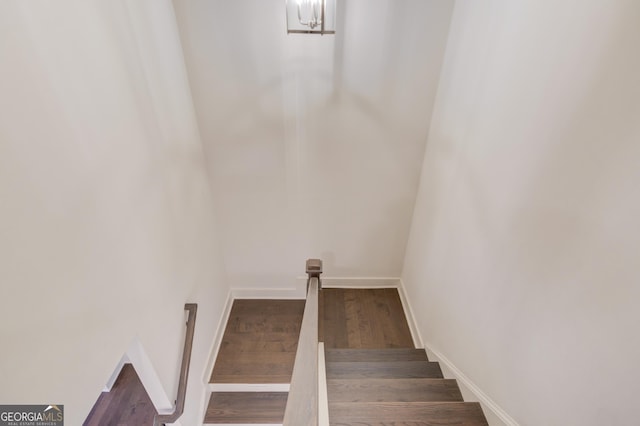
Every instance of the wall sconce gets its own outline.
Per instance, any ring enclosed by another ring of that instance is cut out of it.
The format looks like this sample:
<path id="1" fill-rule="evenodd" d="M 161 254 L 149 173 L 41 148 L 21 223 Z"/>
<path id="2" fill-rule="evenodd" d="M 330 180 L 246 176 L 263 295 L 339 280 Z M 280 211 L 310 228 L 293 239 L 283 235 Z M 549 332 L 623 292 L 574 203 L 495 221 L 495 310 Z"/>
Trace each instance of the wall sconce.
<path id="1" fill-rule="evenodd" d="M 336 0 L 286 0 L 287 29 L 287 33 L 321 34 L 335 34 L 335 30 Z"/>

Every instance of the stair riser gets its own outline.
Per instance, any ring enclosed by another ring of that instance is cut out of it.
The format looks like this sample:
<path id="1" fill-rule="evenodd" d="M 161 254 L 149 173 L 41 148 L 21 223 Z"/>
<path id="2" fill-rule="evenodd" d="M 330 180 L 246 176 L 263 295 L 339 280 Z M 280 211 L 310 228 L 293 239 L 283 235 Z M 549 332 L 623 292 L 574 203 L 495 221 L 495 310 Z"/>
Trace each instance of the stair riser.
<path id="1" fill-rule="evenodd" d="M 328 362 L 382 362 L 405 361 L 428 361 L 426 353 L 424 349 L 393 349 L 371 350 L 345 349 L 332 349 L 326 351 L 325 357 Z"/>
<path id="2" fill-rule="evenodd" d="M 401 362 L 334 362 L 327 363 L 327 379 L 353 379 L 384 378 L 388 379 L 397 378 L 443 378 L 442 372 L 438 363 L 432 362 L 405 361 Z"/>
<path id="3" fill-rule="evenodd" d="M 330 424 L 344 426 L 352 425 L 385 426 L 391 424 L 398 425 L 409 423 L 424 426 L 488 426 L 480 405 L 476 403 L 453 402 L 443 403 L 435 403 L 424 402 L 420 403 L 329 403 Z"/>

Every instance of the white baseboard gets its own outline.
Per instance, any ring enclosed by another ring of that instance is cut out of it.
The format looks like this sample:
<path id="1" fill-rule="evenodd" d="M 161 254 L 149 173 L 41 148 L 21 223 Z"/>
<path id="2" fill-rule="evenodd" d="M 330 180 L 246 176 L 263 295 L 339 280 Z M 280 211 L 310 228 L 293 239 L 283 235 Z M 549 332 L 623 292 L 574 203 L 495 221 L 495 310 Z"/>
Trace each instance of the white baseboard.
<path id="1" fill-rule="evenodd" d="M 415 348 L 424 348 L 424 344 L 420 333 L 417 324 L 415 316 L 412 308 L 407 296 L 403 280 L 399 279 L 398 291 L 399 295 L 405 314 L 409 327 L 414 344 Z"/>
<path id="2" fill-rule="evenodd" d="M 230 314 L 234 299 L 233 294 L 233 290 L 229 290 L 222 313 L 216 328 L 215 336 L 210 349 L 209 357 L 205 371 L 205 375 L 202 379 L 204 383 L 208 383 L 211 376 L 224 333 Z"/>
<path id="3" fill-rule="evenodd" d="M 424 341 L 419 331 L 414 313 L 410 302 L 407 296 L 404 283 L 401 279 L 398 288 L 400 296 L 413 339 L 416 347 L 425 349 L 430 360 L 435 361 L 440 363 L 444 373 L 451 373 L 444 376 L 450 376 L 458 381 L 462 392 L 472 395 L 474 399 L 480 402 L 486 416 L 488 410 L 491 418 L 495 418 L 507 426 L 519 426 L 519 424 L 503 409 L 494 401 L 478 386 L 448 359 L 445 355 L 434 349 L 432 345 Z M 491 426 L 497 425 L 497 422 L 490 422 Z"/>
<path id="4" fill-rule="evenodd" d="M 110 392 L 118 377 L 121 371 L 125 364 L 130 363 L 130 361 L 126 353 L 121 357 L 121 358 L 115 368 L 111 376 L 105 386 L 102 392 Z"/>
<path id="5" fill-rule="evenodd" d="M 469 378 L 461 371 L 456 367 L 454 363 L 441 353 L 433 349 L 427 342 L 425 349 L 430 360 L 439 362 L 443 368 L 443 372 L 448 370 L 451 374 L 458 382 L 460 386 L 466 388 L 481 404 L 484 410 L 489 411 L 502 422 L 505 426 L 520 426 L 515 420 L 483 391 Z"/>
<path id="6" fill-rule="evenodd" d="M 231 297 L 234 299 L 304 299 L 306 296 L 306 288 L 307 276 L 300 276 L 296 278 L 296 288 L 249 288 L 237 287 L 231 289 Z M 321 277 L 322 285 L 323 288 L 399 288 L 401 280 L 397 277 Z"/>
<path id="7" fill-rule="evenodd" d="M 173 413 L 174 409 L 173 403 L 168 396 L 147 354 L 138 337 L 134 337 L 127 350 L 126 355 L 136 372 L 149 397 L 159 414 L 168 414 Z M 178 421 L 173 425 L 179 425 Z"/>
<path id="8" fill-rule="evenodd" d="M 276 383 L 258 384 L 236 383 L 210 383 L 208 387 L 210 392 L 289 392 L 290 387 L 290 383 Z"/>
<path id="9" fill-rule="evenodd" d="M 272 289 L 256 288 L 231 288 L 231 294 L 234 299 L 305 299 L 305 291 L 304 286 L 296 286 L 300 288 L 276 288 Z"/>
<path id="10" fill-rule="evenodd" d="M 325 288 L 397 288 L 399 284 L 400 278 L 396 277 L 339 277 L 321 276 L 322 287 Z M 297 277 L 298 280 L 306 283 L 307 277 Z"/>

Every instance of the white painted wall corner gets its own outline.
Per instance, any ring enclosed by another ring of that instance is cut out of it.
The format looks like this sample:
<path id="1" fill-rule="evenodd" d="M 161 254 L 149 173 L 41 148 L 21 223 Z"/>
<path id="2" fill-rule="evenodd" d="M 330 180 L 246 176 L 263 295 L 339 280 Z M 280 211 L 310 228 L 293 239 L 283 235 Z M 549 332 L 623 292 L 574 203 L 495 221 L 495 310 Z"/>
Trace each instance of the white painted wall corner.
<path id="1" fill-rule="evenodd" d="M 174 408 L 173 403 L 166 393 L 160 379 L 155 370 L 137 335 L 132 341 L 127 349 L 126 356 L 136 372 L 152 402 L 159 414 L 169 414 L 173 412 Z M 175 426 L 180 426 L 179 421 L 172 424 Z"/>

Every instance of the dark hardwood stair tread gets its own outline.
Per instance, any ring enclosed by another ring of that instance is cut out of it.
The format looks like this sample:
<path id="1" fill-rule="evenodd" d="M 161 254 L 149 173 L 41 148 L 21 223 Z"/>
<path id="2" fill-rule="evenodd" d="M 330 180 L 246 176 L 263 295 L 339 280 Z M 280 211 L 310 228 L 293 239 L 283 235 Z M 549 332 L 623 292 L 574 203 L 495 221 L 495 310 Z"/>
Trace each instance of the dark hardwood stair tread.
<path id="1" fill-rule="evenodd" d="M 462 402 L 463 398 L 456 381 L 451 379 L 405 378 L 407 379 L 328 379 L 327 384 L 329 402 Z"/>
<path id="2" fill-rule="evenodd" d="M 389 349 L 326 349 L 325 354 L 326 362 L 358 362 L 395 361 L 429 361 L 424 349 L 404 348 L 391 348 Z"/>
<path id="3" fill-rule="evenodd" d="M 216 384 L 290 384 L 291 380 L 291 374 L 285 375 L 272 375 L 274 374 L 266 375 L 253 374 L 249 375 L 232 375 L 219 375 L 212 381 L 209 383 Z"/>
<path id="4" fill-rule="evenodd" d="M 277 424 L 282 423 L 288 395 L 286 392 L 213 392 L 208 405 L 204 421 L 205 424 L 229 424 L 240 423 Z"/>
<path id="5" fill-rule="evenodd" d="M 295 352 L 278 352 L 258 351 L 256 352 L 240 352 L 228 353 L 232 356 L 226 359 L 222 359 L 217 362 L 216 367 L 221 366 L 227 367 L 233 364 L 245 364 L 256 363 L 273 364 L 288 363 L 295 359 L 296 353 Z"/>
<path id="6" fill-rule="evenodd" d="M 389 402 L 385 403 L 377 402 L 357 402 L 353 403 L 343 402 L 335 403 L 329 403 L 329 412 L 330 424 L 344 426 L 352 425 L 365 426 L 387 426 L 391 423 L 395 426 L 401 426 L 405 424 L 415 426 L 488 426 L 479 403 L 459 402 Z"/>
<path id="7" fill-rule="evenodd" d="M 227 354 L 233 354 L 241 352 L 257 352 L 261 351 L 274 352 L 296 352 L 297 346 L 298 334 L 283 332 L 245 333 L 232 333 L 226 332 L 220 347 L 220 356 L 227 356 Z"/>
<path id="8" fill-rule="evenodd" d="M 224 357 L 220 357 L 216 363 L 209 383 L 290 383 L 295 357 L 295 352 L 262 352 L 240 352 L 228 355 Z"/>
<path id="9" fill-rule="evenodd" d="M 326 362 L 327 379 L 389 378 L 443 378 L 442 372 L 437 362 L 412 361 L 398 361 L 394 362 Z"/>

